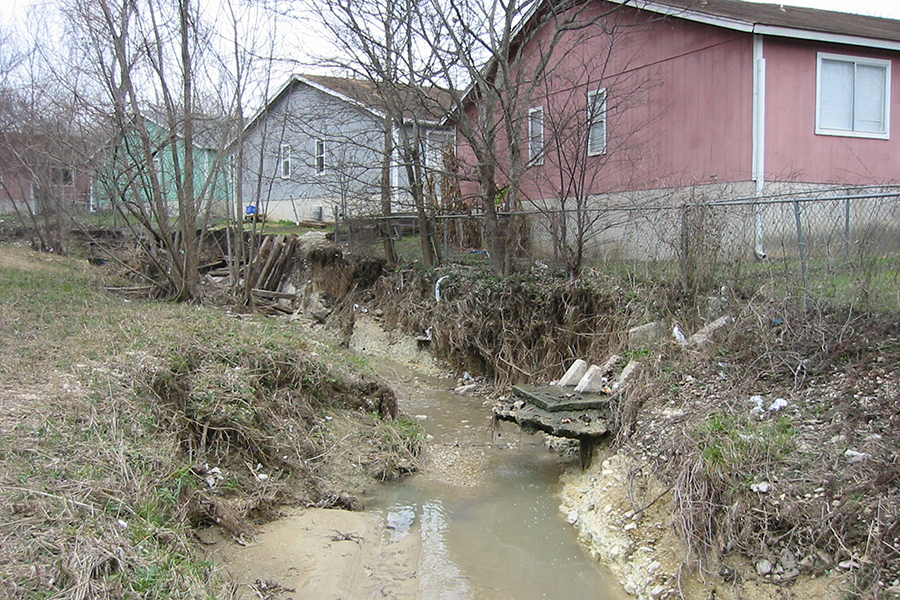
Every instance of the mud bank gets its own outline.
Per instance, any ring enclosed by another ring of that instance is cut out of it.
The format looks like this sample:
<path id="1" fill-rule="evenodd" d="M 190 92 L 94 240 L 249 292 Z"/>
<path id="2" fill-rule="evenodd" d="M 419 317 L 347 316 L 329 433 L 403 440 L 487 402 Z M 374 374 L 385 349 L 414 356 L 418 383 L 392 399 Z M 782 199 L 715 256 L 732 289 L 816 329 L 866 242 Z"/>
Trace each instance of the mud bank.
<path id="1" fill-rule="evenodd" d="M 815 598 L 819 600 L 836 600 L 846 597 L 846 589 L 839 578 L 825 575 L 818 577 L 800 576 L 787 586 L 776 585 L 768 578 L 759 576 L 751 562 L 736 557 L 724 560 L 715 572 L 684 566 L 688 551 L 672 525 L 675 515 L 670 512 L 672 490 L 664 486 L 638 463 L 623 453 L 599 448 L 589 469 L 571 468 L 563 475 L 562 503 L 560 508 L 579 533 L 579 539 L 594 558 L 604 564 L 619 580 L 625 591 L 641 600 L 687 599 L 752 600 L 803 598 Z"/>
<path id="2" fill-rule="evenodd" d="M 391 537 L 383 520 L 377 514 L 327 509 L 303 509 L 287 517 L 263 526 L 252 544 L 245 547 L 222 544 L 213 555 L 243 592 L 238 597 L 288 597 L 302 589 L 300 597 L 323 599 L 389 597 L 403 600 L 416 598 L 419 584 L 416 575 L 421 543 L 420 536 L 411 535 L 398 539 Z"/>

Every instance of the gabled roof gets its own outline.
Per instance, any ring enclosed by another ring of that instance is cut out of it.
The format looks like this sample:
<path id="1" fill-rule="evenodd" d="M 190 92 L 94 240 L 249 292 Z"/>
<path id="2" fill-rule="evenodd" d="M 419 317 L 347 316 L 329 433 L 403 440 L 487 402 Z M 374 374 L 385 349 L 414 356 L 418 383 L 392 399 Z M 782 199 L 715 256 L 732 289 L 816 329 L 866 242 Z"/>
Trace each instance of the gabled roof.
<path id="1" fill-rule="evenodd" d="M 293 74 L 261 111 L 248 122 L 245 130 L 251 129 L 268 110 L 290 92 L 297 83 L 307 85 L 380 118 L 385 116 L 387 103 L 372 81 L 366 80 L 321 75 Z M 408 86 L 400 89 L 404 120 L 438 124 L 444 118 L 452 102 L 449 94 L 437 88 L 418 88 Z"/>
<path id="2" fill-rule="evenodd" d="M 778 4 L 766 4 L 747 2 L 740 0 L 608 0 L 613 2 L 660 14 L 751 33 L 846 44 L 894 50 L 900 50 L 900 21 L 892 19 Z"/>

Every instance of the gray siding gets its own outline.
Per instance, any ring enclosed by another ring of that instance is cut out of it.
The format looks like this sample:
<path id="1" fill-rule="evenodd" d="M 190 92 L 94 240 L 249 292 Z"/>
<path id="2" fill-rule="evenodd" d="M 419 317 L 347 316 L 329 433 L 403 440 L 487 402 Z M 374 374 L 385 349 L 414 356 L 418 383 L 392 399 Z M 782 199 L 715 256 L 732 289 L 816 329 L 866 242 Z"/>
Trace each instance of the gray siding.
<path id="1" fill-rule="evenodd" d="M 358 213 L 370 212 L 370 208 L 379 199 L 383 143 L 382 122 L 378 117 L 361 108 L 295 80 L 289 88 L 248 131 L 245 141 L 245 162 L 243 174 L 243 202 L 245 206 L 258 200 L 262 210 L 268 212 L 270 218 L 296 220 L 316 218 L 321 207 L 327 221 L 337 210 Z M 317 165 L 317 143 L 324 142 L 324 164 Z M 284 173 L 281 158 L 287 158 L 291 164 Z M 290 150 L 289 155 L 283 156 L 283 150 Z"/>

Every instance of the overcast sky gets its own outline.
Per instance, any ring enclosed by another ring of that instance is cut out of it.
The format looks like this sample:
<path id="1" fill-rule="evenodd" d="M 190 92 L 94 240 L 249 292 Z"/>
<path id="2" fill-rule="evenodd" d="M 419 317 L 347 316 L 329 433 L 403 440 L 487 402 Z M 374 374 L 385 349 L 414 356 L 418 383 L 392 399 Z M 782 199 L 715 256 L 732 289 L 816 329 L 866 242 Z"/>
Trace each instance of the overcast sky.
<path id="1" fill-rule="evenodd" d="M 896 0 L 788 0 L 783 4 L 809 7 L 846 12 L 853 12 L 863 14 L 900 19 L 900 2 Z M 47 0 L 0 0 L 0 11 L 4 16 L 4 21 L 22 7 L 31 5 L 48 3 Z M 752 2 L 777 3 L 772 0 L 747 0 Z"/>

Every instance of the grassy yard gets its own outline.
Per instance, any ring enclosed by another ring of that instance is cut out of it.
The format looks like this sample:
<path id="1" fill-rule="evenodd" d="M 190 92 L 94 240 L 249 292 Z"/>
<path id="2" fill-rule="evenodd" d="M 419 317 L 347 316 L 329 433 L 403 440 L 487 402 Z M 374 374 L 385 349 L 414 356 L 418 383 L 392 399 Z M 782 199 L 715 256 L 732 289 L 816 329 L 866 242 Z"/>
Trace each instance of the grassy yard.
<path id="1" fill-rule="evenodd" d="M 281 504 L 340 505 L 343 486 L 330 454 L 340 454 L 330 422 L 342 422 L 341 438 L 354 445 L 359 464 L 378 464 L 385 475 L 399 459 L 398 440 L 415 438 L 404 425 L 380 419 L 379 412 L 389 412 L 393 393 L 361 370 L 361 362 L 310 339 L 297 325 L 281 320 L 236 315 L 214 307 L 129 300 L 103 291 L 110 274 L 88 263 L 4 246 L 0 250 L 0 568 L 0 597 L 16 598 L 229 598 L 236 592 L 201 556 L 193 535 L 196 528 L 216 524 L 233 537 L 252 536 L 253 523 L 274 517 Z M 345 414 L 348 419 L 325 419 L 328 414 Z"/>

